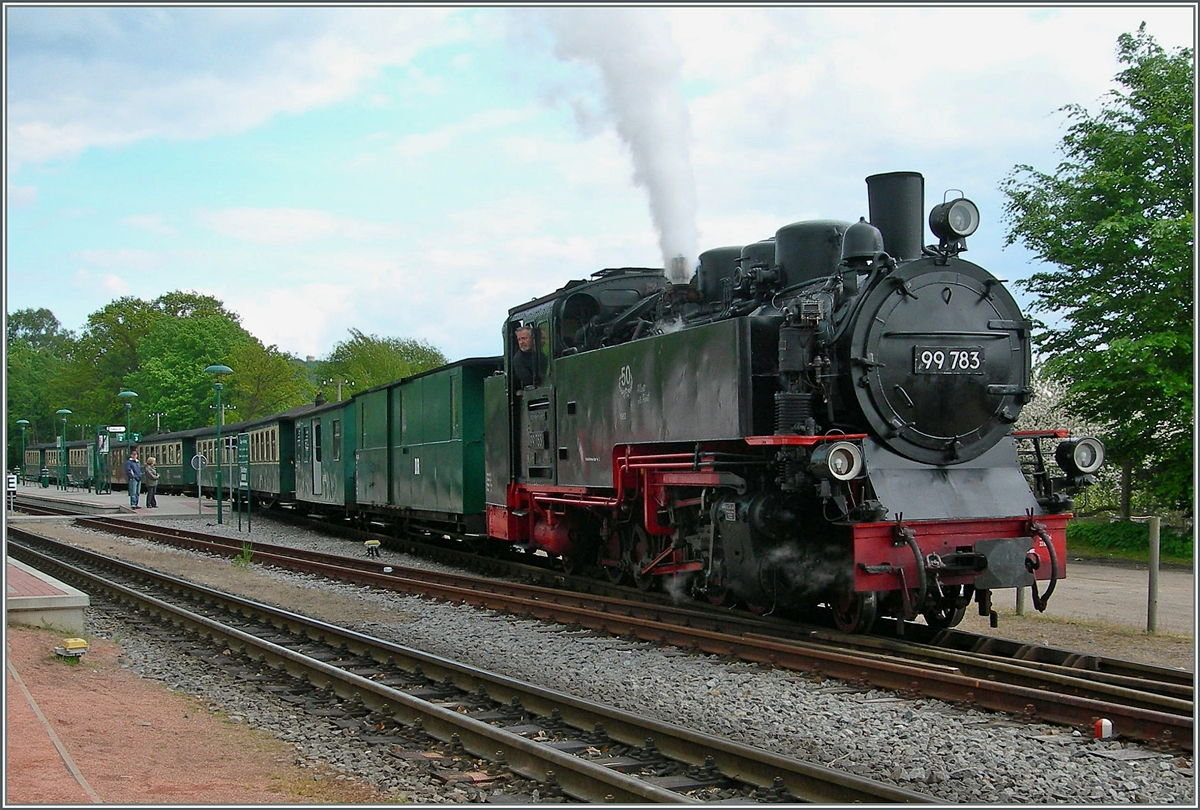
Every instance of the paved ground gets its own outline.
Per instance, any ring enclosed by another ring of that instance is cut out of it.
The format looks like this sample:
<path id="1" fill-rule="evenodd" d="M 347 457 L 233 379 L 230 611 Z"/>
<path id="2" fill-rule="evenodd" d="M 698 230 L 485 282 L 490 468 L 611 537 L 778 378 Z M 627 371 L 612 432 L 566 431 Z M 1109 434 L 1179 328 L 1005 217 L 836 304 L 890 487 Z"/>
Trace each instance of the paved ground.
<path id="1" fill-rule="evenodd" d="M 1067 578 L 1059 582 L 1046 611 L 1055 615 L 1087 621 L 1146 630 L 1150 597 L 1149 584 L 1150 574 L 1145 565 L 1070 560 L 1067 566 Z M 1195 636 L 1196 587 L 1194 569 L 1169 568 L 1160 570 L 1158 580 L 1157 617 L 1156 632 Z M 1027 593 L 1026 605 L 1029 612 L 1035 612 Z"/>

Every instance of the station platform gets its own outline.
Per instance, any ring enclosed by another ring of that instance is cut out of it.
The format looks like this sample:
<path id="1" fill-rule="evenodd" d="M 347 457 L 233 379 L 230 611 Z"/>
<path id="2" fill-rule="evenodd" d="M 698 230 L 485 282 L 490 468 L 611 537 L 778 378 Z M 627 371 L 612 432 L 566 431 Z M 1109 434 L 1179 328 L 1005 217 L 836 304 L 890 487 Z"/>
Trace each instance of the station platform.
<path id="1" fill-rule="evenodd" d="M 156 518 L 171 517 L 215 518 L 217 510 L 216 501 L 208 498 L 199 499 L 194 495 L 178 495 L 156 494 L 157 508 L 146 508 L 144 492 L 139 502 L 141 508 L 135 510 L 131 507 L 128 491 L 118 490 L 102 494 L 82 489 L 63 490 L 52 486 L 45 488 L 35 484 L 20 484 L 15 491 L 16 502 L 60 507 L 69 506 L 83 513 L 135 519 L 150 517 Z M 49 519 L 44 517 L 15 515 L 8 512 L 6 519 L 13 523 Z M 226 500 L 222 507 L 225 516 L 233 516 L 236 521 L 236 511 L 230 501 Z"/>
<path id="2" fill-rule="evenodd" d="M 57 629 L 80 635 L 84 634 L 84 608 L 91 604 L 88 595 L 62 582 L 17 560 L 6 559 L 6 612 L 8 620 L 21 624 Z"/>

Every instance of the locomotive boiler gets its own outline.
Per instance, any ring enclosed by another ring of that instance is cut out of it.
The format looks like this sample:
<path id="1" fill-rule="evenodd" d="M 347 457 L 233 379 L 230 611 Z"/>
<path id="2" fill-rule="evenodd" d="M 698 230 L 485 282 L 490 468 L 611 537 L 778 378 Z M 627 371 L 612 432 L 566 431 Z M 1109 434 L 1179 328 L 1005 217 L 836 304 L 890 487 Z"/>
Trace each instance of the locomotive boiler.
<path id="1" fill-rule="evenodd" d="M 828 608 L 840 628 L 861 633 L 883 615 L 954 626 L 973 599 L 987 616 L 994 590 L 1029 587 L 1040 611 L 1066 569 L 1065 530 L 1075 490 L 1088 484 L 1103 461 L 1103 446 L 1092 437 L 1070 438 L 1065 431 L 1015 433 L 1012 426 L 1031 395 L 1031 326 L 1000 279 L 961 256 L 980 219 L 976 205 L 959 196 L 934 207 L 927 220 L 937 242 L 924 240 L 924 180 L 918 173 L 898 172 L 867 177 L 869 219 L 804 221 L 785 226 L 763 242 L 706 251 L 690 284 L 674 284 L 656 268 L 611 268 L 512 310 L 504 328 L 507 373 L 484 380 L 487 534 L 561 558 L 568 570 L 597 567 L 613 580 L 694 593 L 717 603 L 737 600 L 757 610 Z M 518 329 L 529 352 L 518 349 Z"/>

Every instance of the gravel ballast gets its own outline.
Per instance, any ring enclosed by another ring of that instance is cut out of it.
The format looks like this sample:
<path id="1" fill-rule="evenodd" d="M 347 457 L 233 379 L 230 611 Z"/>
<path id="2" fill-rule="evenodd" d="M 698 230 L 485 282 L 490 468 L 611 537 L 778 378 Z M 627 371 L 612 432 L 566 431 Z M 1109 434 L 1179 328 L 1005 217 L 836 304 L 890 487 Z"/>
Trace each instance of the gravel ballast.
<path id="1" fill-rule="evenodd" d="M 306 613 L 315 593 L 352 605 L 339 623 L 388 640 L 598 702 L 920 792 L 957 804 L 1002 803 L 1195 805 L 1194 760 L 1118 740 L 1099 740 L 1064 727 L 1024 723 L 1001 714 L 958 708 L 934 699 L 909 700 L 880 690 L 865 691 L 845 683 L 528 620 L 469 607 L 420 599 L 252 565 L 258 578 L 278 583 L 263 600 Z M 401 801 L 428 803 L 483 800 L 487 789 L 444 785 L 423 772 L 365 749 L 322 720 L 298 718 L 291 708 L 222 674 L 169 646 L 137 634 L 124 635 L 119 623 L 99 609 L 89 611 L 89 627 L 114 627 L 134 671 L 208 700 L 212 706 L 294 743 L 303 759 L 326 761 L 345 775 L 366 778 Z M 256 517 L 252 535 L 190 519 L 154 522 L 331 553 L 359 553 L 355 544 Z M 433 566 L 386 549 L 380 564 Z M 199 556 L 189 552 L 157 551 L 159 558 Z M 121 539 L 123 544 L 161 550 L 162 546 Z"/>

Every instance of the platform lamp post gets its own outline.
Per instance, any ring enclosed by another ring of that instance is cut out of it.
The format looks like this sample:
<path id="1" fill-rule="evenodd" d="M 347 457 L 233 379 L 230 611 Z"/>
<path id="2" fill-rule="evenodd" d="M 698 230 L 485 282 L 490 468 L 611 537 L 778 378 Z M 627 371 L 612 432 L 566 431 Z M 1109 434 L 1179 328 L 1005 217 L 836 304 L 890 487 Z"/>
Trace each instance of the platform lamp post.
<path id="1" fill-rule="evenodd" d="M 59 477 L 58 488 L 66 490 L 67 486 L 68 470 L 67 447 L 67 416 L 71 415 L 72 411 L 64 408 L 56 411 L 56 415 L 62 416 L 62 431 L 59 446 L 60 473 Z"/>
<path id="2" fill-rule="evenodd" d="M 125 421 L 125 440 L 127 444 L 131 443 L 131 416 L 132 400 L 138 397 L 137 393 L 130 390 L 125 390 L 116 395 L 124 400 L 126 420 Z"/>
<path id="3" fill-rule="evenodd" d="M 15 423 L 20 427 L 21 434 L 20 480 L 24 484 L 27 474 L 25 458 L 26 442 L 26 429 L 30 424 L 29 420 L 21 419 Z"/>
<path id="4" fill-rule="evenodd" d="M 223 524 L 222 501 L 223 497 L 222 486 L 222 448 L 221 430 L 223 415 L 221 400 L 222 383 L 220 381 L 220 375 L 232 374 L 232 369 L 226 365 L 216 364 L 206 368 L 205 372 L 215 375 L 214 387 L 216 392 L 216 408 L 217 412 L 216 431 L 216 463 L 217 487 L 216 491 L 217 499 L 217 524 Z"/>

